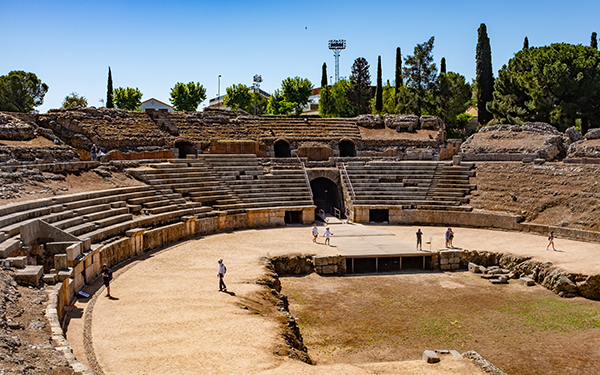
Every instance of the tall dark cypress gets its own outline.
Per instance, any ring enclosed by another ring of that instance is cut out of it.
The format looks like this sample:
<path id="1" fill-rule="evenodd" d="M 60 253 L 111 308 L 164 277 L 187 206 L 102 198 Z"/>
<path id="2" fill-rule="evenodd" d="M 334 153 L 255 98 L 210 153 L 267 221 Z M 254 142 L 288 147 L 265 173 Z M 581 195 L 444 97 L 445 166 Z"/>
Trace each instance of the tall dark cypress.
<path id="1" fill-rule="evenodd" d="M 398 93 L 400 88 L 403 84 L 402 71 L 402 66 L 401 51 L 400 47 L 397 47 L 396 52 L 395 76 L 395 90 L 396 94 Z"/>
<path id="2" fill-rule="evenodd" d="M 524 39 L 523 48 L 523 50 L 525 50 L 529 48 L 529 43 L 527 35 Z"/>
<path id="3" fill-rule="evenodd" d="M 597 34 L 596 32 L 592 32 L 591 37 L 591 41 L 590 46 L 595 49 L 598 49 L 598 45 Z"/>
<path id="4" fill-rule="evenodd" d="M 478 116 L 478 120 L 480 124 L 486 124 L 493 118 L 492 114 L 487 110 L 486 106 L 488 102 L 492 101 L 493 97 L 493 88 L 494 82 L 492 68 L 492 60 L 490 42 L 489 38 L 488 38 L 486 25 L 483 22 L 478 29 L 478 40 L 476 52 L 476 78 L 478 86 L 477 98 Z"/>
<path id="5" fill-rule="evenodd" d="M 114 108 L 113 95 L 113 87 L 112 76 L 110 66 L 109 68 L 108 75 L 107 92 L 106 107 L 109 108 Z"/>
<path id="6" fill-rule="evenodd" d="M 381 56 L 378 56 L 377 77 L 377 81 L 376 92 L 375 109 L 378 113 L 382 111 L 383 105 L 382 90 L 383 92 L 382 83 L 382 77 L 381 60 Z"/>
<path id="7" fill-rule="evenodd" d="M 321 85 L 321 89 L 326 88 L 328 87 L 327 72 L 327 68 L 326 63 L 323 63 L 322 70 Z"/>
<path id="8" fill-rule="evenodd" d="M 440 65 L 440 73 L 446 74 L 446 61 L 445 57 L 442 57 Z"/>

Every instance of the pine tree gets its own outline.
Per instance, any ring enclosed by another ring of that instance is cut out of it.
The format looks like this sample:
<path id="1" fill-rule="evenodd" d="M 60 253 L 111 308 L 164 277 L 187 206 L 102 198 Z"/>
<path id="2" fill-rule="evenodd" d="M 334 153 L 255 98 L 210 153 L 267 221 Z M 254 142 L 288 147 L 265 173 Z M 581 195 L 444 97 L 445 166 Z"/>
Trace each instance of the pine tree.
<path id="1" fill-rule="evenodd" d="M 523 48 L 523 50 L 527 50 L 529 47 L 529 43 L 527 35 L 524 39 Z"/>
<path id="2" fill-rule="evenodd" d="M 483 22 L 478 29 L 478 40 L 476 52 L 476 77 L 478 92 L 477 94 L 478 120 L 480 124 L 485 124 L 492 120 L 492 114 L 487 110 L 486 106 L 488 102 L 492 101 L 493 97 L 494 82 L 492 66 L 490 40 L 488 38 L 486 25 Z"/>
<path id="3" fill-rule="evenodd" d="M 108 74 L 107 93 L 106 108 L 114 108 L 113 95 L 113 87 L 112 76 L 110 66 L 109 69 Z"/>
<path id="4" fill-rule="evenodd" d="M 440 73 L 446 74 L 446 62 L 445 57 L 442 57 L 440 65 Z"/>
<path id="5" fill-rule="evenodd" d="M 375 111 L 379 113 L 380 112 L 382 111 L 383 105 L 383 96 L 382 77 L 381 60 L 381 56 L 379 55 L 378 57 L 377 76 L 376 96 L 375 101 Z"/>
<path id="6" fill-rule="evenodd" d="M 370 101 L 372 97 L 371 86 L 371 78 L 369 70 L 370 68 L 369 64 L 365 58 L 359 57 L 353 62 L 350 78 L 350 86 L 347 91 L 348 101 L 351 106 L 360 114 L 370 113 L 371 110 L 370 105 Z"/>
<path id="7" fill-rule="evenodd" d="M 590 46 L 593 48 L 597 50 L 598 48 L 597 34 L 596 32 L 592 32 L 591 37 L 591 41 Z"/>
<path id="8" fill-rule="evenodd" d="M 327 68 L 326 63 L 323 63 L 322 69 L 321 88 L 322 89 L 327 87 L 328 86 L 327 81 L 328 83 L 327 76 Z"/>
<path id="9" fill-rule="evenodd" d="M 400 89 L 400 88 L 403 84 L 402 71 L 402 64 L 401 51 L 400 47 L 397 47 L 396 51 L 396 55 L 395 76 L 395 91 L 397 95 Z"/>
<path id="10" fill-rule="evenodd" d="M 433 100 L 433 92 L 435 88 L 438 73 L 436 65 L 433 61 L 433 56 L 432 52 L 435 38 L 432 36 L 428 41 L 415 46 L 413 55 L 408 55 L 405 60 L 405 66 L 402 72 L 411 96 L 406 103 L 407 105 L 404 110 L 408 110 L 409 112 L 419 116 L 425 113 L 433 113 L 435 110 L 435 103 Z"/>

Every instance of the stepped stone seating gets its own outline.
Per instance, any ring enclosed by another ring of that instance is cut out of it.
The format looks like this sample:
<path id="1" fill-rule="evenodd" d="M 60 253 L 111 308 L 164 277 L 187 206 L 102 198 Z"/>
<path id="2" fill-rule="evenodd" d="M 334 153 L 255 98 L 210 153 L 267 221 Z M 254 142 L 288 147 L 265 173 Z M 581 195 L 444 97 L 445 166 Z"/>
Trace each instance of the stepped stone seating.
<path id="1" fill-rule="evenodd" d="M 307 123 L 302 118 L 295 119 L 291 118 L 281 119 L 263 119 L 261 118 L 253 122 L 248 120 L 249 125 L 253 123 L 260 129 L 262 134 L 270 134 L 274 138 L 281 138 L 301 140 L 322 141 L 327 141 L 332 139 L 351 138 L 361 138 L 360 133 L 355 119 L 320 119 L 310 118 Z"/>
<path id="2" fill-rule="evenodd" d="M 301 163 L 274 164 L 270 170 L 265 170 L 260 161 L 255 155 L 223 155 L 213 154 L 211 155 L 202 155 L 199 159 L 213 171 L 226 184 L 238 201 L 225 203 L 221 202 L 213 207 L 217 209 L 227 211 L 231 210 L 284 207 L 310 207 L 313 203 Z"/>
<path id="3" fill-rule="evenodd" d="M 350 182 L 343 177 L 344 186 L 354 206 L 400 206 L 404 209 L 416 209 L 462 211 L 472 211 L 471 207 L 463 205 L 467 200 L 466 196 L 474 187 L 469 184 L 469 178 L 475 174 L 471 169 L 473 165 L 464 163 L 459 166 L 454 166 L 450 163 L 444 162 L 409 162 L 387 161 L 373 161 L 369 162 L 349 162 L 345 165 Z M 354 197 L 350 191 L 354 190 Z"/>

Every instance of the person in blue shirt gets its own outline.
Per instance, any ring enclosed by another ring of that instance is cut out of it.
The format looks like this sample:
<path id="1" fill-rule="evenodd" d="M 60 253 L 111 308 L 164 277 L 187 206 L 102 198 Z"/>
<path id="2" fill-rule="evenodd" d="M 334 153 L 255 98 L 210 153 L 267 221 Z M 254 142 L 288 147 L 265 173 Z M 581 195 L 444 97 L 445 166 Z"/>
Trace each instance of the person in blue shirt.
<path id="1" fill-rule="evenodd" d="M 228 290 L 223 280 L 224 277 L 226 272 L 226 268 L 224 264 L 223 263 L 223 259 L 218 259 L 218 267 L 219 287 L 219 291 L 224 291 Z"/>

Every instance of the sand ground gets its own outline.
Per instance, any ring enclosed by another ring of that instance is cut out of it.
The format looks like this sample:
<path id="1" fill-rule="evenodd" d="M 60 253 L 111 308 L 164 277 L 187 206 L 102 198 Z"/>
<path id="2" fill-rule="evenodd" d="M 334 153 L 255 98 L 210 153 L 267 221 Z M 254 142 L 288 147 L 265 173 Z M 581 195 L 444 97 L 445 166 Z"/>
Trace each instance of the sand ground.
<path id="1" fill-rule="evenodd" d="M 387 362 L 382 364 L 335 364 L 327 366 L 311 366 L 282 355 L 283 342 L 277 320 L 267 313 L 244 308 L 250 303 L 261 303 L 261 294 L 266 290 L 255 282 L 264 272 L 262 257 L 296 253 L 309 254 L 336 254 L 336 248 L 312 243 L 309 226 L 292 226 L 284 228 L 240 231 L 232 233 L 223 233 L 183 242 L 133 261 L 130 265 L 116 270 L 111 292 L 113 300 L 100 295 L 94 304 L 90 330 L 93 352 L 104 374 L 218 374 L 328 374 L 442 373 L 475 374 L 481 373 L 470 361 L 445 358 L 439 365 L 427 365 L 422 361 Z M 466 249 L 499 251 L 532 256 L 537 260 L 550 261 L 567 270 L 591 274 L 600 273 L 599 244 L 556 239 L 557 251 L 546 251 L 546 237 L 537 235 L 477 229 L 453 228 L 455 233 L 454 246 Z M 90 300 L 80 300 L 71 309 L 67 337 L 78 359 L 87 361 L 83 337 L 86 332 L 84 318 Z M 387 230 L 405 241 L 413 241 L 417 226 L 375 226 L 379 230 Z M 422 227 L 425 241 L 432 237 L 432 248 L 442 248 L 445 227 Z M 217 258 L 223 258 L 227 268 L 226 281 L 229 293 L 218 292 Z M 334 234 L 331 243 L 336 245 Z M 348 225 L 344 230 L 358 225 Z M 105 293 L 102 287 L 97 293 Z"/>

